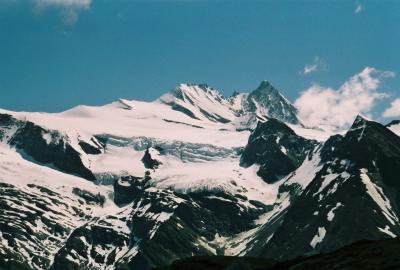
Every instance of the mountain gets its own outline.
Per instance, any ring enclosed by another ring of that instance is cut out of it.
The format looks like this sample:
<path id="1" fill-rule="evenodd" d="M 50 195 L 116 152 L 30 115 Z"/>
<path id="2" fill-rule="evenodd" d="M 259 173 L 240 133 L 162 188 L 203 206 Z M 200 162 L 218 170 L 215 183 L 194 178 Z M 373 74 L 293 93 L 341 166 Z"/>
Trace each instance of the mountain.
<path id="1" fill-rule="evenodd" d="M 256 90 L 252 91 L 247 97 L 243 105 L 245 112 L 249 112 L 267 116 L 268 117 L 277 119 L 287 123 L 294 124 L 299 124 L 300 122 L 297 116 L 297 110 L 276 88 L 267 81 L 263 81 Z"/>
<path id="2" fill-rule="evenodd" d="M 174 110 L 182 112 L 192 118 L 200 120 L 207 120 L 215 122 L 224 123 L 237 122 L 236 124 L 238 129 L 254 128 L 258 120 L 265 120 L 269 118 L 275 118 L 282 121 L 293 124 L 299 124 L 300 122 L 297 116 L 297 109 L 273 86 L 267 81 L 263 81 L 256 90 L 249 93 L 243 93 L 235 92 L 231 97 L 225 98 L 216 90 L 205 84 L 182 84 L 172 91 L 159 98 L 158 102 L 169 105 Z"/>
<path id="3" fill-rule="evenodd" d="M 184 113 L 193 118 L 198 120 L 205 119 L 215 122 L 226 123 L 231 122 L 235 117 L 235 111 L 231 109 L 231 105 L 228 100 L 221 96 L 221 94 L 217 91 L 205 84 L 201 84 L 197 85 L 193 84 L 182 84 L 174 90 L 162 96 L 159 100 L 162 103 L 169 105 L 173 109 Z"/>
<path id="4" fill-rule="evenodd" d="M 358 116 L 351 128 L 344 136 L 337 135 L 332 137 L 323 144 L 319 151 L 319 157 L 318 169 L 313 171 L 314 175 L 306 187 L 292 204 L 279 227 L 261 252 L 262 256 L 277 258 L 292 258 L 300 255 L 331 251 L 354 242 L 365 239 L 375 240 L 385 238 L 395 237 L 400 234 L 399 219 L 399 198 L 400 186 L 396 172 L 400 165 L 400 138 L 381 124 L 367 120 Z M 295 171 L 292 176 L 287 177 L 289 182 L 301 172 Z"/>
<path id="5" fill-rule="evenodd" d="M 226 98 L 207 85 L 182 85 L 152 102 L 132 101 L 121 99 L 103 106 L 78 106 L 61 113 L 35 113 L 0 110 L 0 244 L 0 269 L 149 269 L 169 264 L 178 259 L 194 256 L 252 256 L 280 260 L 332 251 L 362 239 L 381 239 L 399 236 L 399 185 L 396 172 L 400 164 L 400 138 L 392 131 L 396 123 L 387 127 L 359 116 L 346 134 L 328 134 L 320 129 L 307 128 L 298 121 L 295 108 L 269 82 L 263 82 L 256 90 L 248 94 L 238 93 Z"/>

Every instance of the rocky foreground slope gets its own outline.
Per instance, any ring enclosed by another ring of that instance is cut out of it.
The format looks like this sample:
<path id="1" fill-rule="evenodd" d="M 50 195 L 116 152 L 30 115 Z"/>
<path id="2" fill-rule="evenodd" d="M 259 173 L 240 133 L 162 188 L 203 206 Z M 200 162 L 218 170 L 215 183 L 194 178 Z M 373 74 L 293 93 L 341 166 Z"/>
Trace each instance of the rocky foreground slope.
<path id="1" fill-rule="evenodd" d="M 396 269 L 400 269 L 400 261 L 397 256 L 400 250 L 400 241 L 397 239 L 389 239 L 370 241 L 366 240 L 354 243 L 350 245 L 329 253 L 320 254 L 309 257 L 303 257 L 286 261 L 276 261 L 268 259 L 249 257 L 225 257 L 221 256 L 205 257 L 194 257 L 182 259 L 175 262 L 168 266 L 157 268 L 159 270 L 240 270 L 244 269 L 253 270 L 288 270 L 292 269 L 305 270 L 327 270 L 336 269 L 359 270 L 363 269 L 368 270 L 374 270 L 379 269 L 383 270 Z"/>

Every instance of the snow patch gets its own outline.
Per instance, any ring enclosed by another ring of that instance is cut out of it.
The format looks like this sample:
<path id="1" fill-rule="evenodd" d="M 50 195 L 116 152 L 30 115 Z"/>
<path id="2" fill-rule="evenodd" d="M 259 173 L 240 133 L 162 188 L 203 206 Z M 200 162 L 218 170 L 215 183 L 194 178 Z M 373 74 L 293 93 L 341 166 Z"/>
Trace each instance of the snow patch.
<path id="1" fill-rule="evenodd" d="M 343 204 L 339 202 L 338 202 L 335 207 L 334 207 L 329 211 L 327 215 L 327 219 L 328 221 L 332 221 L 334 218 L 336 210 L 340 207 L 344 205 Z"/>
<path id="2" fill-rule="evenodd" d="M 319 227 L 318 230 L 317 234 L 314 236 L 310 243 L 311 247 L 314 248 L 320 243 L 322 242 L 326 234 L 326 231 L 324 227 Z"/>
<path id="3" fill-rule="evenodd" d="M 386 224 L 385 228 L 382 228 L 378 227 L 379 231 L 383 232 L 384 233 L 393 238 L 394 238 L 398 237 L 393 233 L 390 231 L 390 227 L 387 225 Z"/>
<path id="4" fill-rule="evenodd" d="M 311 161 L 307 156 L 300 167 L 295 171 L 287 176 L 285 180 L 285 185 L 298 184 L 304 189 L 315 177 L 317 172 L 323 167 L 320 163 L 321 159 L 320 154 L 318 147 L 313 153 Z"/>
<path id="5" fill-rule="evenodd" d="M 391 207 L 390 201 L 384 194 L 382 188 L 378 186 L 374 183 L 372 181 L 368 175 L 368 170 L 364 168 L 360 170 L 360 175 L 361 179 L 365 186 L 367 190 L 367 192 L 374 201 L 379 207 L 382 211 L 382 212 L 390 223 L 393 225 L 397 224 L 399 221 L 398 217 L 395 214 L 392 210 L 392 205 Z"/>

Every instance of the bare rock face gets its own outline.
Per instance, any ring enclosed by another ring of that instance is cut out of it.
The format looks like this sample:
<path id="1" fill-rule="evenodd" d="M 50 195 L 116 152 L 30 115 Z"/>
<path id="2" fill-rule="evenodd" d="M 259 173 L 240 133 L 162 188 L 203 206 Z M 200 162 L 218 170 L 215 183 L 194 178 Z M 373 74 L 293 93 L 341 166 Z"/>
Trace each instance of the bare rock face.
<path id="1" fill-rule="evenodd" d="M 247 98 L 244 104 L 244 111 L 256 113 L 260 115 L 264 115 L 270 118 L 274 118 L 279 120 L 283 122 L 294 124 L 299 124 L 300 122 L 297 116 L 297 110 L 269 81 L 262 81 L 258 88 L 250 93 Z"/>
<path id="2" fill-rule="evenodd" d="M 268 183 L 273 183 L 278 180 L 287 175 L 299 167 L 307 155 L 317 144 L 317 142 L 312 140 L 308 140 L 298 135 L 284 123 L 275 119 L 271 119 L 263 123 L 259 122 L 256 128 L 252 133 L 241 157 L 241 165 L 247 167 L 256 164 L 261 165 L 257 173 Z"/>
<path id="3" fill-rule="evenodd" d="M 48 130 L 31 122 L 18 120 L 8 115 L 1 115 L 0 122 L 1 133 L 5 134 L 9 131 L 15 129 L 15 132 L 9 134 L 8 138 L 2 138 L 11 146 L 16 148 L 22 156 L 29 160 L 32 160 L 41 164 L 53 166 L 62 171 L 68 173 L 78 175 L 88 180 L 93 181 L 96 179 L 92 172 L 84 165 L 81 159 L 81 154 L 71 145 L 67 136 L 57 131 Z M 91 146 L 91 151 L 94 152 L 95 147 Z M 81 142 L 85 145 L 88 145 L 88 143 Z M 97 149 L 96 152 L 101 150 Z"/>
<path id="4" fill-rule="evenodd" d="M 114 182 L 114 202 L 118 205 L 125 205 L 132 202 L 134 200 L 143 195 L 143 191 L 145 188 L 145 179 L 141 177 L 129 176 L 124 176 Z"/>
<path id="5" fill-rule="evenodd" d="M 162 166 L 162 162 L 156 159 L 156 155 L 157 156 L 161 153 L 155 148 L 147 148 L 142 159 L 143 165 L 144 163 L 145 168 L 154 170 L 158 168 L 161 164 Z"/>

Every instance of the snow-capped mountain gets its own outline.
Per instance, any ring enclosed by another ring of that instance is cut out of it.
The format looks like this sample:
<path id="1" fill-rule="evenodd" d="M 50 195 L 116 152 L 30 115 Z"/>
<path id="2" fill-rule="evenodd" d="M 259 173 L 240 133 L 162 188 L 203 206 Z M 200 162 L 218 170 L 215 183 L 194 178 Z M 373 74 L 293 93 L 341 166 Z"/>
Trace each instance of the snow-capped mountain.
<path id="1" fill-rule="evenodd" d="M 0 222 L 0 269 L 147 269 L 168 264 L 177 259 L 198 255 L 264 256 L 281 259 L 333 250 L 361 239 L 379 239 L 400 235 L 399 210 L 400 187 L 396 171 L 400 166 L 400 142 L 395 122 L 387 127 L 359 116 L 345 135 L 328 134 L 321 130 L 304 127 L 299 121 L 296 108 L 268 82 L 264 81 L 256 90 L 248 94 L 238 93 L 226 98 L 210 86 L 183 84 L 153 102 L 120 100 L 101 107 L 79 106 L 60 113 L 34 113 L 0 110 Z"/>
<path id="2" fill-rule="evenodd" d="M 278 90 L 267 81 L 263 81 L 256 90 L 255 90 L 248 95 L 243 105 L 244 109 L 244 112 L 251 112 L 256 113 L 260 115 L 264 115 L 268 117 L 277 119 L 287 123 L 295 124 L 299 124 L 299 120 L 297 116 L 297 110 Z"/>
<path id="3" fill-rule="evenodd" d="M 263 249 L 262 254 L 269 257 L 285 258 L 314 253 L 331 251 L 359 240 L 370 239 L 376 240 L 388 237 L 397 237 L 400 233 L 399 213 L 400 184 L 397 172 L 400 167 L 400 138 L 381 124 L 367 120 L 358 116 L 351 128 L 344 136 L 337 135 L 332 137 L 320 146 L 317 153 L 309 160 L 319 159 L 318 166 L 307 180 L 310 181 L 293 203 L 284 218 L 280 227 Z M 287 177 L 288 182 L 293 181 L 303 170 L 302 166 Z"/>
<path id="4" fill-rule="evenodd" d="M 297 117 L 297 109 L 274 87 L 267 81 L 263 81 L 256 90 L 249 93 L 243 93 L 235 92 L 232 96 L 225 98 L 217 91 L 205 84 L 196 85 L 194 84 L 182 84 L 172 91 L 162 96 L 158 101 L 168 105 L 173 109 L 181 112 L 195 119 L 202 120 L 208 120 L 221 123 L 233 123 L 238 129 L 255 128 L 258 120 L 264 121 L 269 118 L 274 118 L 292 124 L 298 124 L 300 123 Z"/>

